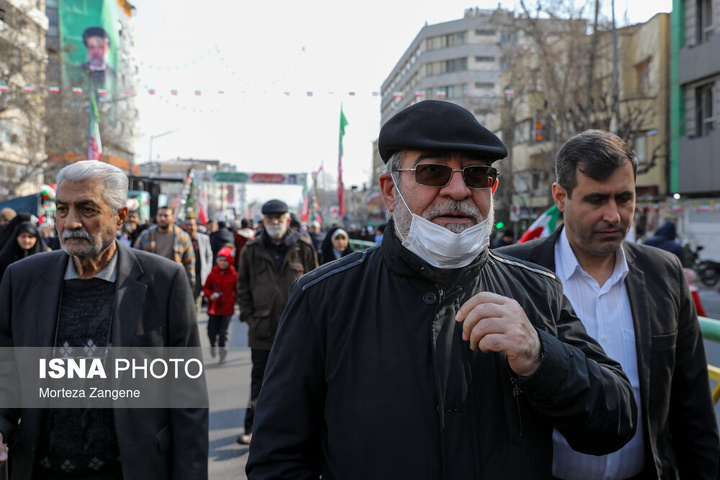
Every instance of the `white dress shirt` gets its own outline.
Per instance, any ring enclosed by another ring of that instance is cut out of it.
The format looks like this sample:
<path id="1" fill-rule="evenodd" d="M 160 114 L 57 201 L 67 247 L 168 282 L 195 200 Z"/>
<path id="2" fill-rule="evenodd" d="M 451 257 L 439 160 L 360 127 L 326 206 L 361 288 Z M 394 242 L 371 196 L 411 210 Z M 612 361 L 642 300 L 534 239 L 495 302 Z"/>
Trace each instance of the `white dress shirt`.
<path id="1" fill-rule="evenodd" d="M 580 266 L 569 244 L 564 228 L 555 246 L 555 257 L 556 273 L 562 282 L 565 294 L 590 335 L 598 341 L 608 356 L 619 362 L 631 383 L 640 413 L 640 389 L 633 318 L 624 280 L 629 272 L 623 248 L 618 248 L 614 270 L 611 276 L 602 286 Z M 642 416 L 639 412 L 636 433 L 629 443 L 617 452 L 602 456 L 586 455 L 572 450 L 563 436 L 557 431 L 553 431 L 553 476 L 566 480 L 577 479 L 590 480 L 627 479 L 641 472 L 644 467 L 644 446 Z"/>

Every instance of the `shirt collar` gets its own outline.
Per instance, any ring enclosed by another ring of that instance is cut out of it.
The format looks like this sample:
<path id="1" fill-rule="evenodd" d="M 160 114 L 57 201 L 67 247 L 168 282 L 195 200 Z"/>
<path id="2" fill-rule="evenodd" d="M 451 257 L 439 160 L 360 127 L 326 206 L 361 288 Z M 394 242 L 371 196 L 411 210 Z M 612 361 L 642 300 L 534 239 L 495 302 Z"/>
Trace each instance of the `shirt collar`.
<path id="1" fill-rule="evenodd" d="M 96 274 L 93 278 L 97 278 L 111 283 L 115 283 L 117 276 L 117 271 L 118 247 L 106 267 L 101 271 Z M 80 279 L 75 269 L 73 259 L 71 255 L 65 273 L 64 280 Z"/>
<path id="2" fill-rule="evenodd" d="M 581 274 L 588 275 L 579 264 L 575 255 L 569 243 L 566 232 L 566 228 L 563 228 L 556 244 L 556 273 L 563 284 L 575 274 Z M 608 288 L 619 282 L 623 282 L 629 271 L 624 250 L 621 246 L 616 252 L 614 269 L 612 275 L 605 284 Z"/>

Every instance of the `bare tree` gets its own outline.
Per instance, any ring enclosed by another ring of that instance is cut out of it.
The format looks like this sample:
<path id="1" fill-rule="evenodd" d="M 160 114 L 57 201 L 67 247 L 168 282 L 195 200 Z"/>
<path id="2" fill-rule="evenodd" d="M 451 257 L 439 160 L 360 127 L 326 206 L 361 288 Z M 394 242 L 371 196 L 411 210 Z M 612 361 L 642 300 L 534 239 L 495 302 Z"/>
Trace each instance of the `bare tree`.
<path id="1" fill-rule="evenodd" d="M 640 26 L 631 26 L 615 31 L 612 24 L 601 16 L 601 0 L 591 0 L 575 7 L 572 2 L 553 0 L 520 0 L 519 9 L 510 25 L 506 26 L 522 33 L 523 40 L 505 52 L 507 70 L 503 78 L 508 79 L 506 87 L 513 90 L 516 96 L 526 96 L 525 102 L 531 102 L 537 124 L 543 126 L 542 144 L 548 168 L 552 168 L 553 160 L 558 150 L 571 136 L 590 128 L 613 131 L 632 146 L 637 132 L 644 132 L 654 121 L 657 113 L 652 100 L 635 94 L 629 90 L 623 91 L 618 83 L 616 72 L 623 67 L 613 58 L 613 36 L 630 37 Z M 514 100 L 505 106 L 506 128 L 511 136 L 518 116 L 522 115 L 523 101 Z M 650 162 L 642 168 L 651 170 L 667 151 L 667 144 L 654 148 Z M 589 22 L 585 11 L 591 12 Z"/>

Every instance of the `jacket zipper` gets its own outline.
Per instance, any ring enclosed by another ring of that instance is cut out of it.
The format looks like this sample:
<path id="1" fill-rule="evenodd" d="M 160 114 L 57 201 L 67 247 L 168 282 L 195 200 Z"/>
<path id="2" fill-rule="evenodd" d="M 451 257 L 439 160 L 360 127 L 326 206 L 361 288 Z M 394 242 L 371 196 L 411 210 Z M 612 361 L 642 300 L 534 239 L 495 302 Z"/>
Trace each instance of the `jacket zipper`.
<path id="1" fill-rule="evenodd" d="M 438 358 L 437 345 L 438 333 L 437 312 L 442 302 L 444 294 L 443 290 L 438 288 L 438 307 L 434 316 L 432 326 L 432 333 L 433 363 L 435 374 L 436 393 L 438 400 L 438 410 L 441 432 L 444 431 L 445 424 L 444 419 L 445 411 L 444 400 L 442 392 L 442 387 L 440 384 L 440 376 L 438 370 Z"/>
<path id="2" fill-rule="evenodd" d="M 513 389 L 513 396 L 515 399 L 517 409 L 519 424 L 519 433 L 520 437 L 523 437 L 523 429 L 522 418 L 519 400 L 519 396 L 522 394 L 522 390 L 516 383 L 516 379 L 512 375 L 510 379 Z"/>

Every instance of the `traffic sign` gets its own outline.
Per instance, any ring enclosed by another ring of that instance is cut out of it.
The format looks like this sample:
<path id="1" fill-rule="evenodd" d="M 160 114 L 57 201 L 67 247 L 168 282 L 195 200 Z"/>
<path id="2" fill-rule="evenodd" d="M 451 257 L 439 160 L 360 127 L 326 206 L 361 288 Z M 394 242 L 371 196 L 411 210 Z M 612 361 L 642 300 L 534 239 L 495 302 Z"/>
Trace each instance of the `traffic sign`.
<path id="1" fill-rule="evenodd" d="M 225 171 L 201 171 L 196 173 L 196 180 L 202 183 L 236 183 L 259 184 L 292 185 L 306 185 L 307 173 L 259 173 L 247 172 Z"/>

